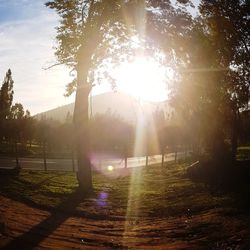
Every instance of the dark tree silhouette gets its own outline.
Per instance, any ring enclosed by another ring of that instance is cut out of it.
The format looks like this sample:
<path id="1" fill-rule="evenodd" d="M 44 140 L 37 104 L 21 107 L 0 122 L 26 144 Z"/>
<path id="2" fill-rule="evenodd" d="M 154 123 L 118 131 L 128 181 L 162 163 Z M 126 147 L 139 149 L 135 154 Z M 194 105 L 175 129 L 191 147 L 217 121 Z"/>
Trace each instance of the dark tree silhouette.
<path id="1" fill-rule="evenodd" d="M 12 104 L 14 91 L 13 90 L 13 84 L 14 82 L 12 78 L 12 73 L 10 69 L 7 72 L 0 90 L 0 119 L 1 121 L 6 119 L 9 118 L 9 117 L 11 113 L 11 106 Z"/>
<path id="2" fill-rule="evenodd" d="M 232 159 L 235 160 L 237 151 L 241 116 L 242 111 L 248 109 L 250 84 L 249 80 L 250 74 L 250 32 L 249 28 L 250 24 L 249 14 L 250 15 L 249 0 L 225 0 L 221 1 L 217 0 L 213 1 L 203 0 L 200 5 L 201 16 L 204 22 L 204 26 L 209 32 L 209 39 L 213 41 L 214 46 L 213 47 L 217 54 L 216 60 L 221 68 L 228 68 L 228 70 L 224 72 L 223 77 L 218 84 L 225 82 L 225 92 L 229 92 L 229 99 L 228 104 L 230 108 L 230 115 L 229 120 L 231 133 L 230 137 L 231 141 L 231 145 Z"/>
<path id="3" fill-rule="evenodd" d="M 192 125 L 193 129 L 188 129 L 193 135 L 193 141 L 196 140 L 196 147 L 201 151 L 206 151 L 212 159 L 227 160 L 231 160 L 235 161 L 236 155 L 240 121 L 241 111 L 248 109 L 249 97 L 249 46 L 250 42 L 249 25 L 249 5 L 248 1 L 208 1 L 204 0 L 199 4 L 200 14 L 193 21 L 185 37 L 185 44 L 182 48 L 182 53 L 186 56 L 178 57 L 182 64 L 182 69 L 180 70 L 180 80 L 176 85 L 173 102 L 182 124 L 187 123 Z M 228 146 L 232 147 L 230 156 Z M 227 141 L 231 141 L 230 145 L 227 145 Z"/>

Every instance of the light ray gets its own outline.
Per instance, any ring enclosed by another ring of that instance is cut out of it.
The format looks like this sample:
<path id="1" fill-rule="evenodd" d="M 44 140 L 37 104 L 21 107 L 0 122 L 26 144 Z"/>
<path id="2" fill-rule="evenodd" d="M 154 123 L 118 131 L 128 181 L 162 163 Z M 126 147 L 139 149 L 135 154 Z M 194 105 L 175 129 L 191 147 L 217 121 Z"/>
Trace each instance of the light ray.
<path id="1" fill-rule="evenodd" d="M 172 69 L 162 66 L 154 57 L 145 57 L 143 50 L 143 45 L 141 45 L 141 51 L 135 57 L 133 62 L 125 62 L 114 70 L 114 79 L 116 79 L 118 91 L 119 89 L 129 94 L 134 96 L 140 100 L 155 101 L 162 101 L 167 99 L 168 91 L 166 88 L 166 81 L 171 79 L 174 75 Z M 137 219 L 140 212 L 142 199 L 141 194 L 143 187 L 144 180 L 143 179 L 142 168 L 132 169 L 131 174 L 128 197 L 125 226 L 123 236 L 123 245 L 127 247 L 129 243 L 127 240 L 133 230 L 133 237 L 136 233 L 135 228 L 137 223 Z M 152 116 L 151 116 L 150 120 L 142 101 L 141 104 L 141 108 L 137 112 L 136 135 L 134 145 L 134 156 L 145 156 L 147 148 L 147 141 L 149 140 L 153 143 L 153 148 L 157 151 L 159 145 L 155 127 Z M 135 26 L 138 32 L 139 40 L 143 42 L 145 34 L 146 9 L 145 0 L 138 0 L 139 6 L 137 18 L 136 19 Z M 124 8 L 124 19 L 126 20 L 128 27 L 134 20 L 130 20 L 126 14 L 126 10 Z M 131 37 L 135 36 L 131 32 Z"/>

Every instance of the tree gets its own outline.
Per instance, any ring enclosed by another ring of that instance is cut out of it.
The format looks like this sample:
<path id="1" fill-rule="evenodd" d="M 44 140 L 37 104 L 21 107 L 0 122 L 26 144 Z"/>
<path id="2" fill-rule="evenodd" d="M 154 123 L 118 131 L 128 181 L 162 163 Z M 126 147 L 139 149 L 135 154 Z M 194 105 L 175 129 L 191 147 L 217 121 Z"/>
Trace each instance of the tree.
<path id="1" fill-rule="evenodd" d="M 74 0 L 70 1 L 66 0 L 54 0 L 46 3 L 46 6 L 55 10 L 61 18 L 60 25 L 57 29 L 57 37 L 58 45 L 56 55 L 59 63 L 65 64 L 76 70 L 76 79 L 67 87 L 71 93 L 72 88 L 76 88 L 76 94 L 74 114 L 74 124 L 76 133 L 77 154 L 79 170 L 77 174 L 80 188 L 85 192 L 92 190 L 91 171 L 89 156 L 88 110 L 88 97 L 93 83 L 92 79 L 94 75 L 94 68 L 104 60 L 105 58 L 115 63 L 119 63 L 119 56 L 126 54 L 130 59 L 136 54 L 148 53 L 152 45 L 154 38 L 155 25 L 161 17 L 162 25 L 166 24 L 163 19 L 175 11 L 171 6 L 170 1 L 160 0 L 156 1 L 132 0 L 127 1 L 113 0 Z M 131 36 L 138 36 L 143 45 L 136 49 L 131 46 Z M 177 25 L 180 19 L 176 19 L 177 15 L 175 15 L 170 23 L 169 27 L 174 23 Z M 111 80 L 111 84 L 115 88 L 115 82 Z M 158 34 L 162 33 L 158 29 Z"/>
<path id="2" fill-rule="evenodd" d="M 24 125 L 25 119 L 25 113 L 23 107 L 21 103 L 17 103 L 11 107 L 10 112 L 10 116 L 8 120 L 8 121 L 10 124 L 11 137 L 14 142 L 15 148 L 16 163 L 16 167 L 18 168 L 20 167 L 19 162 L 18 156 L 19 154 L 18 146 L 18 142 L 21 142 L 23 138 Z"/>
<path id="3" fill-rule="evenodd" d="M 250 74 L 250 29 L 249 31 L 250 21 L 249 17 L 250 15 L 249 0 L 238 0 L 220 1 L 216 0 L 212 1 L 202 0 L 200 6 L 201 16 L 208 31 L 209 37 L 214 44 L 214 49 L 218 55 L 217 60 L 222 68 L 227 68 L 228 70 L 224 72 L 221 82 L 224 81 L 226 86 L 225 90 L 229 93 L 228 105 L 230 108 L 229 118 L 231 126 L 231 133 L 230 137 L 231 141 L 232 160 L 236 160 L 237 145 L 239 134 L 241 115 L 242 111 L 248 109 L 250 84 L 249 80 Z"/>
<path id="4" fill-rule="evenodd" d="M 11 137 L 11 133 L 9 123 L 7 120 L 11 118 L 11 109 L 13 98 L 14 91 L 13 90 L 13 84 L 14 82 L 12 78 L 12 73 L 10 69 L 9 68 L 7 72 L 0 90 L 0 124 L 1 142 L 3 138 L 9 138 Z"/>
<path id="5" fill-rule="evenodd" d="M 11 106 L 12 104 L 14 91 L 13 90 L 13 84 L 14 82 L 12 78 L 12 73 L 10 69 L 8 69 L 2 85 L 0 91 L 0 121 L 1 121 L 10 117 L 11 112 Z"/>
<path id="6" fill-rule="evenodd" d="M 14 91 L 13 90 L 13 84 L 14 82 L 12 78 L 12 73 L 10 69 L 7 72 L 0 90 L 0 130 L 1 136 L 0 138 L 5 140 L 4 147 L 8 147 L 5 150 L 12 144 L 12 154 L 15 150 L 16 159 L 16 163 L 19 167 L 18 156 L 18 143 L 22 142 L 23 150 L 26 146 L 26 140 L 31 137 L 32 118 L 30 116 L 30 112 L 26 109 L 26 113 L 21 103 L 16 103 L 12 105 Z"/>
<path id="7" fill-rule="evenodd" d="M 93 57 L 98 47 L 103 41 L 108 29 L 114 28 L 117 25 L 115 20 L 120 9 L 119 1 L 82 1 L 78 0 L 71 1 L 55 0 L 46 3 L 46 6 L 56 10 L 61 18 L 61 24 L 58 28 L 58 32 L 57 39 L 59 43 L 56 54 L 59 61 L 72 67 L 76 70 L 77 77 L 76 78 L 76 95 L 74 113 L 74 123 L 76 134 L 78 169 L 77 177 L 81 190 L 86 193 L 92 191 L 92 186 L 91 165 L 89 157 L 88 104 L 88 97 L 92 87 L 88 77 L 91 66 L 93 66 Z"/>
<path id="8" fill-rule="evenodd" d="M 24 118 L 24 113 L 25 115 L 24 109 L 21 103 L 15 103 L 15 105 L 11 106 L 10 113 L 10 117 L 13 119 L 20 119 Z"/>
<path id="9" fill-rule="evenodd" d="M 74 124 L 76 133 L 76 137 L 78 166 L 78 171 L 77 176 L 80 188 L 86 193 L 92 190 L 91 166 L 89 156 L 88 108 L 88 97 L 92 87 L 88 77 L 93 63 L 93 58 L 97 49 L 105 40 L 109 40 L 107 34 L 117 31 L 118 27 L 121 32 L 123 27 L 118 22 L 121 17 L 122 5 L 120 1 L 93 1 L 82 1 L 78 0 L 71 1 L 55 0 L 46 3 L 46 6 L 56 10 L 61 18 L 61 24 L 58 28 L 58 33 L 57 38 L 59 45 L 56 54 L 59 61 L 72 67 L 76 70 L 76 94 L 74 114 Z M 103 50 L 108 49 L 105 46 Z"/>
<path id="10" fill-rule="evenodd" d="M 180 70 L 179 79 L 175 93 L 173 103 L 183 123 L 192 124 L 193 128 L 194 138 L 196 138 L 198 148 L 206 149 L 212 159 L 218 159 L 223 160 L 228 159 L 227 141 L 231 139 L 231 159 L 235 160 L 241 112 L 248 107 L 249 99 L 249 37 L 249 8 L 247 8 L 247 1 L 210 1 L 202 0 L 199 7 L 201 14 L 193 20 L 191 28 L 186 37 L 186 46 L 183 47 L 183 54 L 187 55 L 180 58 L 182 62 L 182 70 Z"/>

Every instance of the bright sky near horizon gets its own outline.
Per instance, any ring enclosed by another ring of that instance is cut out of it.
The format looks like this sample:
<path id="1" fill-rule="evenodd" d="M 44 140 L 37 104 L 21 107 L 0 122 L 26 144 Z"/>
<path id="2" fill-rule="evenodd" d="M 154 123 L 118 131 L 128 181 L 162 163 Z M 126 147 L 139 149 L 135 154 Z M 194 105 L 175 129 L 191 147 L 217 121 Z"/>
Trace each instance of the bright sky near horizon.
<path id="1" fill-rule="evenodd" d="M 58 18 L 55 12 L 43 6 L 46 0 L 0 0 L 0 83 L 1 85 L 7 69 L 11 68 L 14 82 L 14 102 L 18 102 L 22 103 L 25 109 L 29 109 L 32 115 L 44 111 L 73 102 L 74 95 L 68 98 L 64 97 L 65 86 L 71 79 L 69 73 L 69 69 L 63 66 L 55 67 L 48 70 L 43 70 L 43 68 L 56 62 L 53 47 L 55 44 L 56 27 L 58 23 Z"/>

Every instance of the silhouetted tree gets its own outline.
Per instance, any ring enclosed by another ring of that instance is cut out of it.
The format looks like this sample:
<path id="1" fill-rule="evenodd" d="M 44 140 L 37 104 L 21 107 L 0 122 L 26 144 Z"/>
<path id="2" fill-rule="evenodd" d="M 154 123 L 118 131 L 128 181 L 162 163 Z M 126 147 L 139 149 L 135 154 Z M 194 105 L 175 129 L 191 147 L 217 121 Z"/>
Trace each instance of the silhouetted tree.
<path id="1" fill-rule="evenodd" d="M 3 83 L 0 90 L 0 140 L 2 141 L 3 138 L 7 131 L 6 120 L 10 115 L 10 111 L 13 99 L 13 92 L 14 94 L 13 88 L 13 84 L 14 82 L 12 78 L 12 74 L 10 69 L 6 72 L 6 76 L 4 78 Z"/>
<path id="2" fill-rule="evenodd" d="M 10 114 L 10 118 L 13 119 L 20 119 L 24 118 L 24 114 L 25 114 L 23 107 L 21 103 L 15 103 L 12 107 L 11 105 Z"/>
<path id="3" fill-rule="evenodd" d="M 247 108 L 249 101 L 249 28 L 249 6 L 248 1 L 207 1 L 205 0 L 200 3 L 200 15 L 194 19 L 191 26 L 185 37 L 186 45 L 182 47 L 182 53 L 186 56 L 178 57 L 182 62 L 182 68 L 179 72 L 179 80 L 176 85 L 173 102 L 179 117 L 181 123 L 191 124 L 188 129 L 193 136 L 196 146 L 200 150 L 205 151 L 214 159 L 224 160 L 229 159 L 227 141 L 231 139 L 231 159 L 235 160 L 237 145 L 241 111 Z"/>
<path id="4" fill-rule="evenodd" d="M 249 99 L 250 84 L 249 80 L 250 76 L 250 29 L 249 31 L 250 21 L 249 17 L 250 15 L 249 0 L 225 0 L 221 1 L 217 0 L 213 1 L 203 0 L 200 5 L 201 16 L 204 23 L 204 27 L 207 28 L 209 38 L 213 43 L 213 47 L 217 54 L 216 60 L 221 68 L 229 69 L 223 73 L 221 72 L 222 77 L 218 82 L 218 84 L 224 83 L 225 87 L 225 92 L 229 93 L 228 100 L 230 132 L 232 159 L 235 160 L 236 156 L 240 125 L 240 115 L 243 110 L 248 109 Z"/>
<path id="5" fill-rule="evenodd" d="M 3 82 L 2 86 L 0 90 L 0 120 L 3 120 L 9 118 L 11 113 L 11 106 L 12 104 L 14 91 L 13 90 L 13 84 L 14 82 L 12 78 L 12 73 L 10 69 L 7 72 Z"/>

